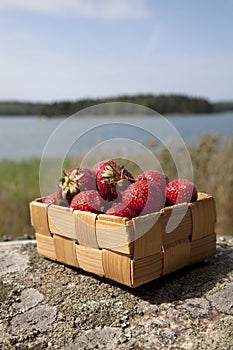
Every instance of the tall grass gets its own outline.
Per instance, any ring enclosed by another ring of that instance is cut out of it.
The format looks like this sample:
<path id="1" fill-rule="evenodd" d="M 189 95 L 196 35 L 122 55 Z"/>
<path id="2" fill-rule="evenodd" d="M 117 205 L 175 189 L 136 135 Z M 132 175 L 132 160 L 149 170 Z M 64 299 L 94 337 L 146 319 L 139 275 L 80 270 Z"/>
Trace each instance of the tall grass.
<path id="1" fill-rule="evenodd" d="M 34 232 L 30 224 L 30 221 L 28 207 L 28 203 L 34 198 L 39 196 L 39 183 L 38 178 L 39 160 L 34 160 L 17 162 L 13 161 L 2 161 L 0 164 L 0 237 L 9 236 L 13 238 L 27 234 L 31 234 Z"/>
<path id="2" fill-rule="evenodd" d="M 203 135 L 200 139 L 198 145 L 188 147 L 192 161 L 194 173 L 194 181 L 199 191 L 213 194 L 216 200 L 217 212 L 217 222 L 216 233 L 223 235 L 229 235 L 233 236 L 233 217 L 232 213 L 233 193 L 233 137 L 224 142 L 220 141 L 213 135 Z M 29 209 L 29 202 L 40 195 L 39 182 L 39 168 L 40 162 L 37 158 L 29 161 L 0 161 L 0 239 L 7 235 L 13 238 L 21 237 L 25 234 L 32 235 L 34 231 L 30 224 Z M 167 150 L 161 149 L 158 155 L 159 160 L 165 173 L 172 179 L 177 178 L 176 167 Z M 72 161 L 68 160 L 65 165 L 66 168 L 73 165 Z M 129 170 L 134 170 L 132 164 Z M 139 169 L 135 169 L 137 173 Z M 57 179 L 53 181 L 56 183 Z"/>
<path id="3" fill-rule="evenodd" d="M 200 140 L 198 147 L 190 149 L 194 170 L 195 182 L 200 191 L 205 191 L 214 195 L 216 201 L 217 211 L 217 223 L 216 230 L 218 234 L 233 236 L 233 137 L 222 144 L 216 137 L 205 135 Z"/>
<path id="4" fill-rule="evenodd" d="M 194 177 L 194 182 L 199 192 L 205 192 L 213 195 L 216 201 L 217 215 L 217 219 L 216 232 L 220 235 L 229 235 L 233 236 L 233 154 L 233 137 L 228 139 L 225 141 L 221 141 L 214 135 L 209 135 L 207 134 L 202 136 L 196 146 L 190 146 L 189 150 L 192 162 Z M 165 149 L 161 149 L 159 157 L 163 169 L 170 179 L 176 178 L 177 174 L 175 165 L 173 160 Z"/>

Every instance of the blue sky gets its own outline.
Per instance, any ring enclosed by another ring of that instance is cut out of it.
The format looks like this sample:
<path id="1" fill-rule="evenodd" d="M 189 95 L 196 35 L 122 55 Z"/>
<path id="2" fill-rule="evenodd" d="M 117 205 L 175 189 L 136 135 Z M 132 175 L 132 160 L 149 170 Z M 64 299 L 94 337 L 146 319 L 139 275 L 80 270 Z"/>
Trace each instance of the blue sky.
<path id="1" fill-rule="evenodd" d="M 0 100 L 52 101 L 68 99 L 72 100 L 89 97 L 102 97 L 140 93 L 180 93 L 205 97 L 211 100 L 233 100 L 233 0 L 83 0 L 0 0 Z"/>

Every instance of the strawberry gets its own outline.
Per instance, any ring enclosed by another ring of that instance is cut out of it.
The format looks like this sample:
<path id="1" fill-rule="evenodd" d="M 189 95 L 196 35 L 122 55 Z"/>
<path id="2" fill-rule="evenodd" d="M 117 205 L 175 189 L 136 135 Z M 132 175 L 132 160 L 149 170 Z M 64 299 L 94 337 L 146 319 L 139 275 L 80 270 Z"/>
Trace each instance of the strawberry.
<path id="1" fill-rule="evenodd" d="M 168 177 L 165 175 L 157 171 L 151 170 L 147 170 L 135 178 L 135 181 L 144 181 L 153 183 L 159 187 L 162 191 L 165 191 L 166 186 L 169 181 Z"/>
<path id="2" fill-rule="evenodd" d="M 103 165 L 107 163 L 113 165 L 111 166 L 116 166 L 116 165 L 115 161 L 111 160 L 103 160 L 105 161 L 101 161 L 95 164 L 92 170 L 92 172 L 94 175 L 95 176 L 96 176 L 98 172 Z"/>
<path id="3" fill-rule="evenodd" d="M 64 206 L 68 206 L 68 204 L 66 200 L 62 197 L 62 193 L 60 189 L 58 192 L 55 192 L 51 194 L 43 199 L 43 203 L 50 205 L 53 204 Z"/>
<path id="4" fill-rule="evenodd" d="M 193 183 L 186 179 L 177 179 L 168 183 L 166 187 L 166 201 L 168 205 L 172 205 L 185 202 L 192 202 L 197 200 L 197 190 Z"/>
<path id="5" fill-rule="evenodd" d="M 63 198 L 66 198 L 69 203 L 70 203 L 74 195 L 80 192 L 81 191 L 92 190 L 96 189 L 96 183 L 95 178 L 91 171 L 89 169 L 83 168 L 70 168 L 69 170 L 65 171 L 64 170 L 64 175 L 61 180 L 59 184 L 59 185 L 62 190 L 62 194 Z"/>
<path id="6" fill-rule="evenodd" d="M 142 215 L 160 210 L 164 205 L 165 200 L 165 196 L 163 192 L 157 186 L 152 183 L 143 181 L 137 181 L 139 182 L 132 183 L 123 193 L 122 197 L 122 201 L 126 206 L 135 211 L 138 215 L 140 214 Z"/>
<path id="7" fill-rule="evenodd" d="M 100 167 L 99 171 L 97 173 L 96 178 L 97 188 L 104 199 L 108 201 L 112 201 L 118 198 L 118 202 L 121 198 L 121 194 L 134 180 L 132 174 L 124 168 L 124 166 L 117 165 L 114 161 L 108 161 L 103 163 Z"/>
<path id="8" fill-rule="evenodd" d="M 106 214 L 110 215 L 119 216 L 123 217 L 132 218 L 137 216 L 136 212 L 125 205 L 126 204 L 120 203 L 114 203 L 113 206 L 106 211 Z"/>
<path id="9" fill-rule="evenodd" d="M 100 195 L 98 191 L 94 190 L 88 190 L 86 191 L 80 192 L 74 196 L 71 202 L 70 207 L 76 210 L 90 211 L 91 212 L 95 213 L 99 213 L 104 211 L 104 204 L 105 204 L 103 199 Z"/>

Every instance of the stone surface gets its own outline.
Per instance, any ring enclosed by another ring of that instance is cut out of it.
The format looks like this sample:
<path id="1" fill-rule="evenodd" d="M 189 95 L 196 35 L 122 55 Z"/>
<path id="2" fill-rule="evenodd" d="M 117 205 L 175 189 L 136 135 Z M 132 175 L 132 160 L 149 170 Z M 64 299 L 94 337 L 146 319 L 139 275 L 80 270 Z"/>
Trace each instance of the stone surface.
<path id="1" fill-rule="evenodd" d="M 8 329 L 9 333 L 13 335 L 19 335 L 23 333 L 29 332 L 41 333 L 50 331 L 56 318 L 56 307 L 52 306 L 44 305 L 39 305 L 35 307 L 22 313 L 15 315 L 10 322 Z"/>
<path id="2" fill-rule="evenodd" d="M 0 298 L 1 302 L 0 335 L 0 350 L 17 349 L 48 349 L 71 350 L 82 349 L 86 350 L 95 348 L 113 350 L 133 349 L 137 350 L 166 349 L 190 349 L 195 350 L 218 349 L 231 350 L 233 345 L 233 241 L 226 237 L 219 239 L 216 255 L 205 261 L 168 275 L 135 289 L 131 289 L 116 283 L 52 261 L 38 256 L 35 242 L 8 242 L 0 243 Z"/>
<path id="3" fill-rule="evenodd" d="M 23 289 L 19 296 L 16 300 L 16 302 L 12 304 L 13 308 L 20 313 L 22 313 L 36 306 L 41 302 L 43 301 L 44 297 L 43 295 L 34 288 L 28 288 L 24 290 Z"/>
<path id="4" fill-rule="evenodd" d="M 212 305 L 213 306 L 220 312 L 233 315 L 233 282 L 228 284 L 227 284 L 217 292 L 216 292 L 213 294 L 208 296 L 207 298 L 211 301 Z"/>
<path id="5" fill-rule="evenodd" d="M 25 270 L 27 268 L 28 264 L 28 257 L 26 254 L 22 254 L 17 252 L 18 251 L 14 252 L 11 251 L 12 243 L 8 244 L 10 245 L 5 244 L 4 247 L 6 249 L 1 249 L 1 256 L 0 273 L 0 277 L 5 274 L 8 273 L 12 273 Z"/>
<path id="6" fill-rule="evenodd" d="M 86 349 L 91 350 L 95 348 L 108 350 L 113 349 L 117 349 L 118 344 L 119 340 L 122 336 L 122 331 L 120 328 L 114 327 L 105 327 L 101 328 L 99 327 L 93 328 L 95 329 L 85 331 L 81 331 L 79 335 L 77 336 L 75 340 L 66 345 L 62 350 L 67 350 Z"/>

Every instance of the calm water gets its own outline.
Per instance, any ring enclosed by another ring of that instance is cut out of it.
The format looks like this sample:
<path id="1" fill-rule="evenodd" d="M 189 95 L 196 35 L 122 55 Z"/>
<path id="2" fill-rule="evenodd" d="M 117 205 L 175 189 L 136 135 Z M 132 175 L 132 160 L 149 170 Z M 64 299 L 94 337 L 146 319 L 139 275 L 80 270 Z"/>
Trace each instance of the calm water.
<path id="1" fill-rule="evenodd" d="M 0 117 L 0 160 L 5 159 L 12 159 L 16 160 L 27 159 L 34 157 L 41 157 L 44 150 L 52 156 L 60 156 L 61 152 L 72 155 L 90 151 L 96 145 L 106 142 L 106 147 L 109 147 L 108 140 L 117 139 L 129 139 L 135 142 L 143 144 L 151 144 L 159 142 L 158 139 L 167 140 L 171 139 L 175 136 L 183 139 L 185 143 L 195 143 L 202 134 L 207 133 L 213 133 L 217 135 L 221 138 L 226 138 L 233 135 L 233 112 L 219 114 L 209 115 L 180 116 L 178 115 L 166 118 L 166 121 L 162 120 L 158 120 L 154 117 L 115 117 L 103 118 L 91 117 L 71 119 L 42 119 L 35 117 Z M 112 143 L 113 147 L 122 140 L 118 141 Z"/>

